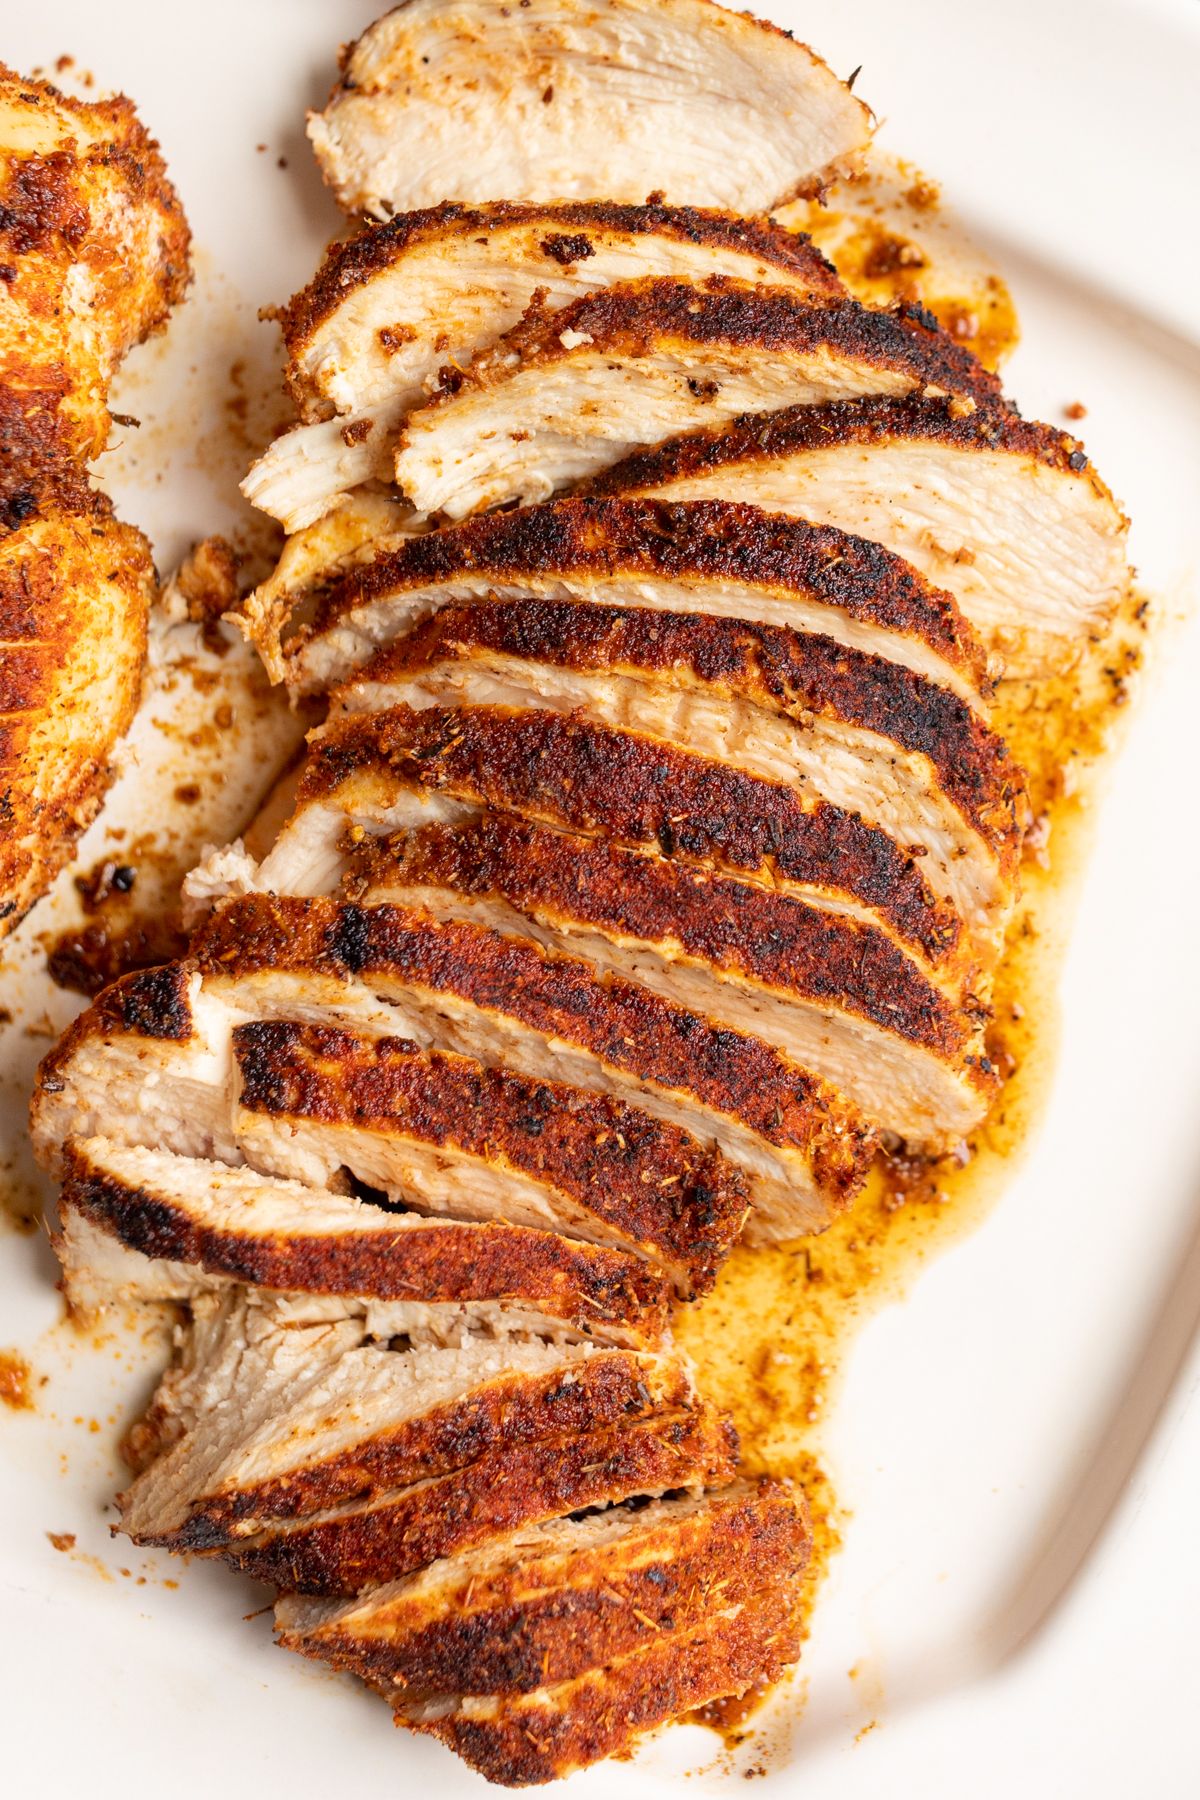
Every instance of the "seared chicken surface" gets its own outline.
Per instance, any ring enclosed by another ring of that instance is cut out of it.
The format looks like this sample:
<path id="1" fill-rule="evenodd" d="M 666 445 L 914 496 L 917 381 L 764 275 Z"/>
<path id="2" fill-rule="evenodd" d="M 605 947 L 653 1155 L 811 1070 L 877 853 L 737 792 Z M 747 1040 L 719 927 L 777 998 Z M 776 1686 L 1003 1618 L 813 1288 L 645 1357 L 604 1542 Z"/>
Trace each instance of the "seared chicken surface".
<path id="1" fill-rule="evenodd" d="M 749 214 L 764 213 L 851 161 L 869 140 L 871 115 L 817 56 L 777 28 L 701 0 L 528 0 L 522 7 L 488 0 L 405 0 L 341 53 L 342 76 L 324 112 L 309 115 L 308 131 L 325 177 L 345 210 L 380 217 L 445 201 L 596 199 L 641 203 L 653 194 L 677 204 L 727 207 Z"/>
<path id="2" fill-rule="evenodd" d="M 919 316 L 871 311 L 851 300 L 812 303 L 786 289 L 720 279 L 698 284 L 649 278 L 617 285 L 548 314 L 535 305 L 519 325 L 460 371 L 446 371 L 440 394 L 408 417 L 395 456 L 395 482 L 421 516 L 456 519 L 497 505 L 535 501 L 608 468 L 640 445 L 655 444 L 675 433 L 749 414 L 872 396 L 900 398 L 913 393 L 953 394 L 962 405 L 998 395 L 997 383 L 953 339 Z"/>
<path id="3" fill-rule="evenodd" d="M 844 291 L 835 273 L 805 239 L 774 225 L 708 209 L 578 203 L 547 205 L 444 206 L 404 215 L 333 248 L 315 281 L 277 314 L 288 354 L 288 384 L 304 424 L 282 435 L 254 466 L 242 486 L 248 498 L 294 532 L 323 515 L 364 481 L 391 478 L 396 438 L 405 416 L 436 390 L 439 370 L 459 368 L 518 323 L 532 302 L 547 313 L 614 284 L 652 274 L 697 281 L 716 276 L 770 283 L 808 298 L 836 300 Z"/>

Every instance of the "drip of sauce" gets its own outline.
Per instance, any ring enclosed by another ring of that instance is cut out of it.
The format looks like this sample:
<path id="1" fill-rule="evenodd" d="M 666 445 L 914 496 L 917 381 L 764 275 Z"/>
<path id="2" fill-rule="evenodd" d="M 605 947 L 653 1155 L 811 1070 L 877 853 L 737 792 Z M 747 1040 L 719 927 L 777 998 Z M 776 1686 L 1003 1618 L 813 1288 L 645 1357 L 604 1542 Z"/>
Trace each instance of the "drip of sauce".
<path id="1" fill-rule="evenodd" d="M 994 722 L 1028 772 L 1036 828 L 1022 873 L 1022 892 L 994 983 L 988 1049 L 1004 1080 L 991 1114 L 969 1141 L 965 1157 L 931 1160 L 880 1155 L 852 1208 L 822 1234 L 782 1246 L 735 1249 L 710 1297 L 676 1317 L 675 1336 L 695 1362 L 700 1391 L 731 1413 L 739 1432 L 745 1473 L 793 1480 L 805 1490 L 813 1522 L 813 1549 L 797 1604 L 805 1627 L 842 1534 L 838 1504 L 822 1465 L 821 1436 L 853 1338 L 862 1323 L 883 1305 L 902 1298 L 927 1261 L 981 1222 L 1007 1182 L 1038 1121 L 1050 1084 L 1058 1037 L 1057 978 L 1094 813 L 1087 804 L 1094 775 L 1112 740 L 1141 651 L 1148 611 L 1142 598 L 1132 594 L 1111 633 L 1081 664 L 1054 681 L 1002 683 L 992 710 Z M 746 1739 L 748 1712 L 726 1703 L 690 1715 L 734 1748 Z M 756 1711 L 766 1696 L 758 1692 L 749 1711 Z"/>
<path id="2" fill-rule="evenodd" d="M 34 1405 L 31 1389 L 33 1374 L 30 1366 L 24 1357 L 13 1351 L 0 1352 L 0 1403 L 14 1411 L 33 1411 Z"/>

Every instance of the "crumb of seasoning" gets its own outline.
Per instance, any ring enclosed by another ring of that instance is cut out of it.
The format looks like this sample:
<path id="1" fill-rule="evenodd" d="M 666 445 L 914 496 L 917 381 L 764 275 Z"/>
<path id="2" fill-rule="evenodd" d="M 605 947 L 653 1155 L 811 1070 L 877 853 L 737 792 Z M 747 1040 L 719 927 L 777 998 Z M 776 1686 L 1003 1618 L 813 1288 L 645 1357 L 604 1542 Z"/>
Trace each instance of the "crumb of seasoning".
<path id="1" fill-rule="evenodd" d="M 277 167 L 282 170 L 286 170 L 288 167 L 288 159 L 284 156 L 280 155 L 277 160 Z"/>
<path id="2" fill-rule="evenodd" d="M 1082 402 L 1074 401 L 1064 407 L 1064 415 L 1068 420 L 1077 421 L 1084 419 L 1087 415 L 1087 408 Z"/>
<path id="3" fill-rule="evenodd" d="M 68 1532 L 59 1533 L 51 1532 L 45 1534 L 53 1548 L 60 1553 L 67 1553 L 74 1549 L 76 1542 L 76 1534 Z"/>
<path id="4" fill-rule="evenodd" d="M 878 1728 L 878 1720 L 872 1719 L 862 1726 L 855 1736 L 854 1743 L 858 1744 L 869 1734 Z"/>
<path id="5" fill-rule="evenodd" d="M 265 143 L 261 142 L 256 145 L 256 153 L 265 153 L 269 146 Z"/>
<path id="6" fill-rule="evenodd" d="M 0 1355 L 0 1402 L 13 1410 L 33 1410 L 34 1403 L 31 1393 L 32 1372 L 29 1363 L 15 1351 L 2 1351 Z"/>

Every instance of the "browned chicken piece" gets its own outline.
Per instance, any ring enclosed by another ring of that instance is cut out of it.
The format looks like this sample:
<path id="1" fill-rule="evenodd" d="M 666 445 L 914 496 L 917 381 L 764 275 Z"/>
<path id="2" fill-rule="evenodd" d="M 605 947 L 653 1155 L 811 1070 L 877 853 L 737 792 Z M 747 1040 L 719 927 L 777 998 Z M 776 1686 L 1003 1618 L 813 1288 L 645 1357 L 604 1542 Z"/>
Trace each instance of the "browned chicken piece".
<path id="1" fill-rule="evenodd" d="M 277 314 L 288 354 L 288 383 L 303 423 L 279 437 L 253 467 L 242 486 L 247 497 L 294 532 L 322 516 L 365 481 L 391 478 L 396 435 L 407 413 L 435 391 L 439 369 L 459 367 L 514 326 L 534 299 L 547 312 L 631 276 L 661 275 L 700 280 L 716 274 L 786 287 L 809 299 L 838 299 L 845 293 L 837 274 L 804 238 L 767 221 L 690 208 L 576 202 L 536 205 L 495 202 L 482 206 L 445 205 L 407 213 L 332 248 L 314 281 Z"/>
<path id="2" fill-rule="evenodd" d="M 276 1627 L 282 1645 L 358 1674 L 402 1706 L 425 1703 L 434 1695 L 493 1695 L 525 1693 L 569 1681 L 655 1641 L 665 1631 L 687 1630 L 723 1608 L 744 1605 L 770 1580 L 794 1583 L 808 1559 L 809 1533 L 803 1501 L 781 1484 L 740 1482 L 717 1493 L 661 1499 L 640 1507 L 614 1506 L 580 1519 L 561 1518 L 537 1525 L 349 1600 L 283 1596 L 276 1605 Z"/>
<path id="3" fill-rule="evenodd" d="M 322 1018 L 379 1036 L 402 1036 L 429 1041 L 534 1081 L 550 1079 L 598 1092 L 676 1126 L 703 1144 L 714 1145 L 745 1175 L 758 1229 L 783 1239 L 828 1224 L 860 1187 L 875 1136 L 851 1101 L 761 1037 L 734 1030 L 625 978 L 598 972 L 583 958 L 548 951 L 529 938 L 501 935 L 480 924 L 438 920 L 422 909 L 386 905 L 364 907 L 254 895 L 227 903 L 200 931 L 195 946 L 206 996 L 237 1007 L 245 1016 Z"/>
<path id="4" fill-rule="evenodd" d="M 164 324 L 171 308 L 181 299 L 189 278 L 189 231 L 157 147 L 123 96 L 92 102 L 69 99 L 45 81 L 22 77 L 0 64 L 0 461 L 19 469 L 48 455 L 88 460 L 102 452 L 108 433 L 107 387 L 127 350 Z"/>
<path id="5" fill-rule="evenodd" d="M 113 750 L 132 719 L 140 694 L 148 609 L 156 585 L 149 547 L 140 533 L 115 519 L 109 502 L 68 465 L 16 475 L 0 486 L 0 937 L 17 923 L 71 855 L 77 837 L 97 811 L 110 776 Z"/>
<path id="6" fill-rule="evenodd" d="M 703 1623 L 658 1635 L 653 1641 L 579 1677 L 515 1697 L 440 1696 L 396 1708 L 396 1723 L 436 1736 L 493 1783 L 510 1786 L 537 1784 L 565 1776 L 604 1758 L 628 1753 L 644 1733 L 722 1699 L 769 1687 L 800 1654 L 805 1628 L 786 1574 L 782 1584 L 770 1578 L 744 1604 L 714 1609 Z"/>
<path id="7" fill-rule="evenodd" d="M 770 512 L 798 516 L 876 539 L 955 596 L 962 611 L 1010 676 L 1045 676 L 1073 665 L 1086 645 L 1104 632 L 1131 580 L 1125 549 L 1128 524 L 1076 438 L 1021 418 L 977 394 L 975 407 L 930 397 L 871 399 L 819 407 L 801 406 L 698 431 L 629 457 L 594 482 L 595 491 L 610 495 L 656 495 L 681 500 L 719 498 L 752 503 Z"/>
<path id="8" fill-rule="evenodd" d="M 314 597 L 303 596 L 303 617 L 292 624 L 289 602 L 251 597 L 245 609 L 265 661 L 297 693 L 319 692 L 346 680 L 375 653 L 445 606 L 482 600 L 534 598 L 634 605 L 660 611 L 696 613 L 821 633 L 848 647 L 886 657 L 976 703 L 988 684 L 982 646 L 949 594 L 930 587 L 907 563 L 859 537 L 717 500 L 694 504 L 566 499 L 545 505 L 472 519 L 440 532 L 409 536 Z"/>
<path id="9" fill-rule="evenodd" d="M 443 610 L 378 656 L 334 696 L 335 710 L 372 713 L 403 705 L 415 709 L 481 705 L 559 713 L 729 765 L 748 775 L 789 785 L 884 832 L 898 848 L 919 854 L 922 878 L 939 898 L 950 901 L 984 963 L 994 961 L 1012 905 L 1028 808 L 1022 773 L 978 712 L 949 690 L 886 658 L 843 646 L 828 636 L 723 617 L 554 601 L 497 601 Z"/>
<path id="10" fill-rule="evenodd" d="M 566 1514 L 643 1497 L 721 1486 L 735 1477 L 737 1446 L 732 1427 L 705 1403 L 696 1403 L 562 1436 L 512 1444 L 509 1438 L 454 1473 L 422 1479 L 304 1517 L 265 1521 L 255 1536 L 230 1543 L 221 1551 L 227 1561 L 248 1575 L 300 1593 L 343 1594 L 396 1578 L 429 1562 L 490 1541 L 496 1535 Z"/>
<path id="11" fill-rule="evenodd" d="M 122 1528 L 137 1540 L 183 1550 L 256 1550 L 291 1534 L 290 1551 L 317 1562 L 321 1554 L 354 1555 L 354 1537 L 381 1556 L 387 1535 L 471 1528 L 471 1515 L 504 1461 L 526 1451 L 543 1487 L 556 1479 L 537 1449 L 616 1430 L 628 1436 L 639 1421 L 688 1420 L 695 1407 L 689 1374 L 677 1357 L 514 1336 L 465 1336 L 456 1344 L 386 1348 L 366 1342 L 358 1318 L 298 1324 L 285 1307 L 236 1291 L 197 1298 L 182 1357 L 152 1403 L 153 1440 L 164 1447 L 122 1497 Z M 721 1435 L 715 1422 L 707 1431 L 709 1461 Z M 432 1547 L 398 1574 L 444 1553 Z M 353 1523 L 365 1509 L 375 1513 L 367 1525 Z M 577 1510 L 573 1502 L 541 1516 Z"/>
<path id="12" fill-rule="evenodd" d="M 893 941 L 876 928 L 717 874 L 699 874 L 660 858 L 497 816 L 460 826 L 432 825 L 364 846 L 353 868 L 364 884 L 363 902 L 422 907 L 441 919 L 470 921 L 504 934 L 526 934 L 549 948 L 584 956 L 597 971 L 634 983 L 734 1031 L 760 1038 L 843 1093 L 878 1127 L 914 1146 L 943 1148 L 963 1138 L 979 1123 L 992 1097 L 979 1017 L 955 1006 Z"/>
<path id="13" fill-rule="evenodd" d="M 771 889 L 884 927 L 948 989 L 963 981 L 971 961 L 966 931 L 952 902 L 936 895 L 922 874 L 921 862 L 882 830 L 788 782 L 750 775 L 715 756 L 704 757 L 576 715 L 508 706 L 398 707 L 339 717 L 312 738 L 292 810 L 260 865 L 243 852 L 222 851 L 203 867 L 207 895 L 255 891 L 311 896 L 336 892 L 350 873 L 351 859 L 364 840 L 431 823 L 463 824 L 491 809 L 754 880 Z"/>
<path id="14" fill-rule="evenodd" d="M 278 1022 L 242 1025 L 233 1034 L 240 1079 L 236 1132 L 245 1154 L 259 1168 L 301 1171 L 310 1182 L 332 1182 L 343 1169 L 364 1188 L 423 1211 L 462 1219 L 507 1221 L 537 1239 L 544 1228 L 644 1259 L 665 1273 L 687 1298 L 709 1291 L 748 1214 L 744 1184 L 725 1160 L 676 1127 L 627 1105 L 559 1083 L 536 1082 L 453 1055 L 417 1052 L 410 1044 L 366 1040 L 343 1031 Z M 599 1332 L 614 1311 L 591 1299 Z M 628 1260 L 613 1258 L 628 1283 Z"/>
<path id="15" fill-rule="evenodd" d="M 596 476 L 639 447 L 743 415 L 873 396 L 901 398 L 912 393 L 950 394 L 963 403 L 1001 398 L 997 381 L 929 316 L 868 310 L 855 301 L 811 303 L 788 290 L 718 279 L 699 284 L 652 278 L 617 285 L 548 314 L 533 306 L 523 322 L 460 371 L 448 371 L 441 393 L 407 418 L 395 456 L 395 481 L 421 517 L 457 519 L 498 506 L 544 500 L 562 488 Z"/>
<path id="16" fill-rule="evenodd" d="M 239 1283 L 288 1293 L 293 1316 L 302 1316 L 307 1297 L 317 1318 L 337 1296 L 378 1340 L 403 1336 L 449 1342 L 466 1330 L 486 1329 L 639 1346 L 657 1344 L 665 1330 L 669 1292 L 664 1280 L 627 1252 L 572 1241 L 556 1233 L 503 1223 L 446 1223 L 260 1173 L 99 1138 L 67 1144 L 59 1232 L 54 1239 L 69 1304 L 86 1313 L 116 1301 L 183 1301 Z"/>
<path id="17" fill-rule="evenodd" d="M 682 1295 L 708 1291 L 739 1230 L 748 1207 L 744 1177 L 707 1141 L 616 1096 L 579 1089 L 552 1078 L 556 1060 L 548 1045 L 532 1078 L 387 1038 L 373 1042 L 339 1030 L 272 1020 L 240 1024 L 186 964 L 123 978 L 78 1021 L 45 1063 L 33 1105 L 32 1130 L 38 1155 L 59 1174 L 70 1167 L 71 1141 L 103 1135 L 118 1145 L 221 1161 L 308 1185 L 316 1209 L 348 1173 L 367 1192 L 427 1214 L 529 1227 L 535 1237 L 547 1229 L 641 1258 L 663 1272 Z M 531 1037 L 526 1062 L 535 1067 L 537 1042 Z M 368 1022 L 382 1010 L 362 1000 Z"/>
<path id="18" fill-rule="evenodd" d="M 762 214 L 852 162 L 871 136 L 871 114 L 811 51 L 771 25 L 701 0 L 531 0 L 518 7 L 477 0 L 404 0 L 341 52 L 341 79 L 323 113 L 310 114 L 308 128 L 323 173 L 346 211 L 380 216 L 444 201 L 588 199 L 641 202 L 654 191 L 674 202 Z"/>

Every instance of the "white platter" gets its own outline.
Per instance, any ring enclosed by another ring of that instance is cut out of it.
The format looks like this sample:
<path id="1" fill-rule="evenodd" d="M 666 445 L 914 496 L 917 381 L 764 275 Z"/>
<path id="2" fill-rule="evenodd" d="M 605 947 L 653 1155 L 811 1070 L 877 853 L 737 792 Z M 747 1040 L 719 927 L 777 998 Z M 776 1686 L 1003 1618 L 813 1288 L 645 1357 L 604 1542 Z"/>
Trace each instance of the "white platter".
<path id="1" fill-rule="evenodd" d="M 1054 1093 L 1036 1145 L 983 1229 L 936 1262 L 905 1304 L 880 1315 L 861 1336 L 828 1440 L 838 1494 L 854 1515 L 816 1616 L 804 1670 L 805 1710 L 784 1695 L 771 1718 L 765 1787 L 827 1800 L 889 1795 L 1179 1800 L 1200 1793 L 1200 1752 L 1189 1705 L 1199 1679 L 1194 1522 L 1200 1498 L 1197 1319 L 1200 1314 L 1200 967 L 1196 803 L 1200 625 L 1191 601 L 1200 559 L 1200 256 L 1193 195 L 1200 172 L 1200 10 L 1188 0 L 1019 0 L 988 10 L 937 0 L 773 1 L 765 9 L 848 72 L 886 121 L 884 141 L 932 174 L 1013 283 L 1024 340 L 1005 377 L 1026 412 L 1053 420 L 1083 399 L 1087 448 L 1134 518 L 1134 556 L 1163 616 L 1157 655 L 1100 819 L 1063 982 L 1064 1028 Z M 32 1414 L 0 1412 L 0 1792 L 95 1797 L 153 1791 L 241 1800 L 280 1790 L 482 1793 L 482 1784 L 436 1747 L 395 1734 L 379 1703 L 270 1646 L 269 1620 L 242 1623 L 263 1592 L 210 1567 L 173 1568 L 107 1539 L 116 1429 L 145 1389 L 147 1365 L 123 1339 L 94 1352 L 60 1330 L 50 1257 L 38 1238 L 0 1235 L 0 1348 L 19 1346 L 48 1381 Z M 302 143 L 303 107 L 324 97 L 336 44 L 372 17 L 371 0 L 214 0 L 187 10 L 136 0 L 45 0 L 39 8 L 0 9 L 0 57 L 24 70 L 69 52 L 103 84 L 124 86 L 162 140 L 201 249 L 199 293 L 131 382 L 145 426 L 136 455 L 114 460 L 121 507 L 150 530 L 164 566 L 194 537 L 229 525 L 234 469 L 207 452 L 231 360 L 269 361 L 273 334 L 253 316 L 305 280 L 337 222 Z M 716 1757 L 711 1737 L 674 1731 L 637 1759 L 576 1778 L 572 1792 L 639 1799 L 723 1788 L 744 1764 Z M 31 1041 L 11 1032 L 0 1046 L 15 1121 Z M 75 1533 L 76 1555 L 55 1552 L 46 1532 Z"/>

